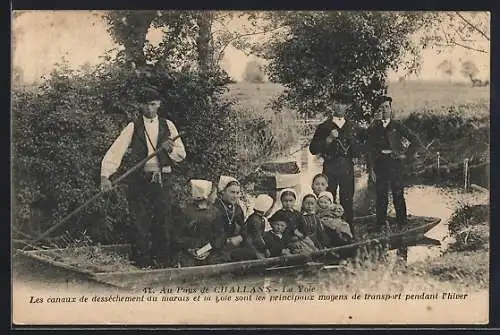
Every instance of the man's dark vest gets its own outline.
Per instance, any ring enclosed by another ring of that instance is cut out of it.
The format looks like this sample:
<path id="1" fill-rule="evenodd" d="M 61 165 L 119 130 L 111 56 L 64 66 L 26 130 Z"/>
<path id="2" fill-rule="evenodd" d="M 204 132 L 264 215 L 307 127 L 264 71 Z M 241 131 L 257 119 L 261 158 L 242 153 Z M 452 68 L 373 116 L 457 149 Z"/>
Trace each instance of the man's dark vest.
<path id="1" fill-rule="evenodd" d="M 129 161 L 132 165 L 137 163 L 148 156 L 147 142 L 149 141 L 147 137 L 146 138 L 144 121 L 142 116 L 134 121 L 134 131 L 129 149 L 130 155 L 130 159 Z M 159 123 L 158 138 L 157 143 L 153 143 L 155 148 L 155 149 L 170 137 L 170 131 L 167 124 L 167 120 L 162 118 L 158 118 Z M 172 166 L 172 161 L 168 154 L 165 150 L 160 150 L 157 155 L 161 167 Z"/>

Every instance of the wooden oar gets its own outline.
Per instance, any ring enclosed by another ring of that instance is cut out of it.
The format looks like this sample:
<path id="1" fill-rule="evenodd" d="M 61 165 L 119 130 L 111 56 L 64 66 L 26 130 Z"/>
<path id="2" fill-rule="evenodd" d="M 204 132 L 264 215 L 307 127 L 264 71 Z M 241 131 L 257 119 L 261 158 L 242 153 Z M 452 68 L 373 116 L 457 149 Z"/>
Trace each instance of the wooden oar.
<path id="1" fill-rule="evenodd" d="M 55 230 L 59 228 L 64 224 L 89 205 L 97 199 L 106 193 L 118 187 L 118 183 L 119 183 L 129 176 L 141 167 L 148 161 L 155 156 L 162 150 L 161 146 L 155 150 L 155 151 L 139 162 L 132 167 L 122 175 L 116 179 L 112 183 L 112 188 L 106 191 L 102 190 L 93 196 L 88 200 L 84 203 L 75 209 L 69 214 L 54 225 L 41 234 L 30 243 L 34 244 L 39 241 L 46 237 Z M 170 140 L 174 141 L 181 137 L 179 133 L 179 135 Z"/>

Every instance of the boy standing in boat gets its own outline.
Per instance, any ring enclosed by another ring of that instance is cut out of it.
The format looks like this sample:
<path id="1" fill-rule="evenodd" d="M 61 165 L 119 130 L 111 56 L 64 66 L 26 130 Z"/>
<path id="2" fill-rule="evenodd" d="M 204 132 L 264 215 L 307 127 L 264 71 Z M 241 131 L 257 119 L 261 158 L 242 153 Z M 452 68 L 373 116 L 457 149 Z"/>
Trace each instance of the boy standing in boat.
<path id="1" fill-rule="evenodd" d="M 418 137 L 414 134 L 399 121 L 393 119 L 392 98 L 387 96 L 381 96 L 375 104 L 376 112 L 374 121 L 370 126 L 368 131 L 369 135 L 368 141 L 370 162 L 375 175 L 376 199 L 376 216 L 378 226 L 382 229 L 388 229 L 387 221 L 388 193 L 390 187 L 396 214 L 396 218 L 399 228 L 406 226 L 407 220 L 407 213 L 406 204 L 404 196 L 404 181 L 403 181 L 405 169 L 408 160 L 416 156 L 419 143 Z M 406 247 L 400 251 L 400 256 L 406 259 Z M 410 142 L 409 146 L 405 150 L 404 139 Z"/>
<path id="2" fill-rule="evenodd" d="M 112 189 L 109 178 L 119 169 L 126 152 L 131 153 L 127 156 L 130 166 L 137 163 L 151 154 L 161 145 L 161 150 L 145 164 L 143 169 L 138 171 L 129 177 L 127 192 L 127 197 L 133 218 L 133 222 L 130 233 L 130 237 L 132 248 L 132 259 L 139 267 L 158 266 L 169 266 L 171 261 L 169 234 L 171 197 L 170 176 L 173 164 L 183 161 L 186 156 L 184 145 L 173 122 L 169 120 L 158 117 L 158 112 L 162 99 L 157 90 L 149 89 L 142 95 L 144 105 L 142 116 L 127 125 L 106 153 L 101 164 L 101 189 L 105 191 Z"/>

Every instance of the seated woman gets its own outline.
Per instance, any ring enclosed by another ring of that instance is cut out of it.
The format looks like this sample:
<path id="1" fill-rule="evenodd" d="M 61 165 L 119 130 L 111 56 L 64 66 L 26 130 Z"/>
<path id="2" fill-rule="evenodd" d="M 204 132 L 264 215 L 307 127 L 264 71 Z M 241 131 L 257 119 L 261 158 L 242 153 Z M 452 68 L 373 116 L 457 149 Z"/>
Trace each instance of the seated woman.
<path id="1" fill-rule="evenodd" d="M 263 237 L 264 235 L 266 222 L 265 213 L 269 211 L 273 204 L 273 200 L 270 196 L 262 194 L 255 199 L 254 207 L 254 211 L 248 218 L 246 222 L 246 231 L 247 231 L 245 243 L 255 251 L 256 258 L 264 258 L 270 256 L 270 252 L 266 245 Z"/>
<path id="2" fill-rule="evenodd" d="M 214 231 L 217 234 L 214 248 L 222 253 L 224 261 L 236 261 L 252 259 L 256 257 L 252 249 L 246 244 L 241 242 L 245 241 L 246 233 L 244 215 L 242 208 L 238 203 L 240 195 L 240 183 L 235 178 L 221 175 L 218 186 L 218 194 L 214 204 L 215 212 L 215 218 L 213 223 Z"/>
<path id="3" fill-rule="evenodd" d="M 191 200 L 177 215 L 176 225 L 173 229 L 175 230 L 174 239 L 175 250 L 177 250 L 177 258 L 179 266 L 189 266 L 204 265 L 218 263 L 221 256 L 214 248 L 216 236 L 217 232 L 213 229 L 213 225 L 216 215 L 210 195 L 213 193 L 212 188 L 212 182 L 204 180 L 191 180 Z"/>

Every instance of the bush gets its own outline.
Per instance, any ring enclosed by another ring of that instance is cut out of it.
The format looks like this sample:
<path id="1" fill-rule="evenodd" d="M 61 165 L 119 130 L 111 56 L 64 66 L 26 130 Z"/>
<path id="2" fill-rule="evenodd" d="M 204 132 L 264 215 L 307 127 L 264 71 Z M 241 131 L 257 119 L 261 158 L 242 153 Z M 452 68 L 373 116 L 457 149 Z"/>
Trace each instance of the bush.
<path id="1" fill-rule="evenodd" d="M 489 205 L 474 205 L 464 204 L 453 213 L 448 226 L 451 236 L 455 238 L 456 241 L 450 246 L 450 250 L 458 251 L 469 250 L 474 250 L 489 249 Z"/>
<path id="2" fill-rule="evenodd" d="M 43 86 L 27 89 L 20 89 L 13 92 L 13 153 L 14 169 L 13 174 L 15 195 L 14 204 L 14 227 L 29 234 L 35 234 L 46 229 L 97 192 L 99 180 L 100 161 L 109 143 L 118 130 L 111 117 L 104 114 L 98 95 L 98 87 L 90 74 L 75 73 L 63 68 L 54 72 Z M 96 202 L 66 226 L 74 230 L 81 228 L 88 229 L 98 223 L 125 221 L 127 214 L 120 191 Z M 110 229 L 101 229 L 96 226 L 105 239 Z M 41 222 L 33 222 L 35 213 L 40 213 Z"/>
<path id="3" fill-rule="evenodd" d="M 13 176 L 15 196 L 14 207 L 14 228 L 21 235 L 35 235 L 47 228 L 98 192 L 100 179 L 100 164 L 104 154 L 121 130 L 140 110 L 137 98 L 144 87 L 153 86 L 164 93 L 165 104 L 159 115 L 166 116 L 175 122 L 186 146 L 187 159 L 175 169 L 177 198 L 180 202 L 187 180 L 194 177 L 216 180 L 221 173 L 238 175 L 243 166 L 238 164 L 234 140 L 237 133 L 236 120 L 231 114 L 231 102 L 221 99 L 228 77 L 218 72 L 203 76 L 190 72 L 178 72 L 150 67 L 137 74 L 124 68 L 118 59 L 115 63 L 105 62 L 88 72 L 73 71 L 62 65 L 49 76 L 41 86 L 28 89 L 16 89 L 13 93 L 13 151 L 14 171 Z M 122 188 L 95 202 L 65 227 L 71 227 L 70 231 L 92 230 L 92 241 L 115 242 L 123 237 L 121 229 L 128 221 L 127 205 Z M 36 211 L 43 221 L 32 222 Z M 127 167 L 123 166 L 115 175 L 121 175 Z"/>
<path id="4" fill-rule="evenodd" d="M 442 159 L 441 166 L 445 171 L 439 171 L 442 177 L 452 183 L 463 182 L 463 168 L 462 163 L 465 158 L 469 158 L 469 165 L 474 165 L 489 162 L 489 117 L 487 106 L 461 105 L 441 111 L 432 111 L 414 112 L 403 120 L 404 124 L 418 135 L 423 145 L 429 145 L 429 152 L 425 152 L 420 159 L 413 164 L 411 174 L 420 179 L 419 182 L 434 182 L 437 174 L 436 166 L 437 152 L 439 152 Z"/>

